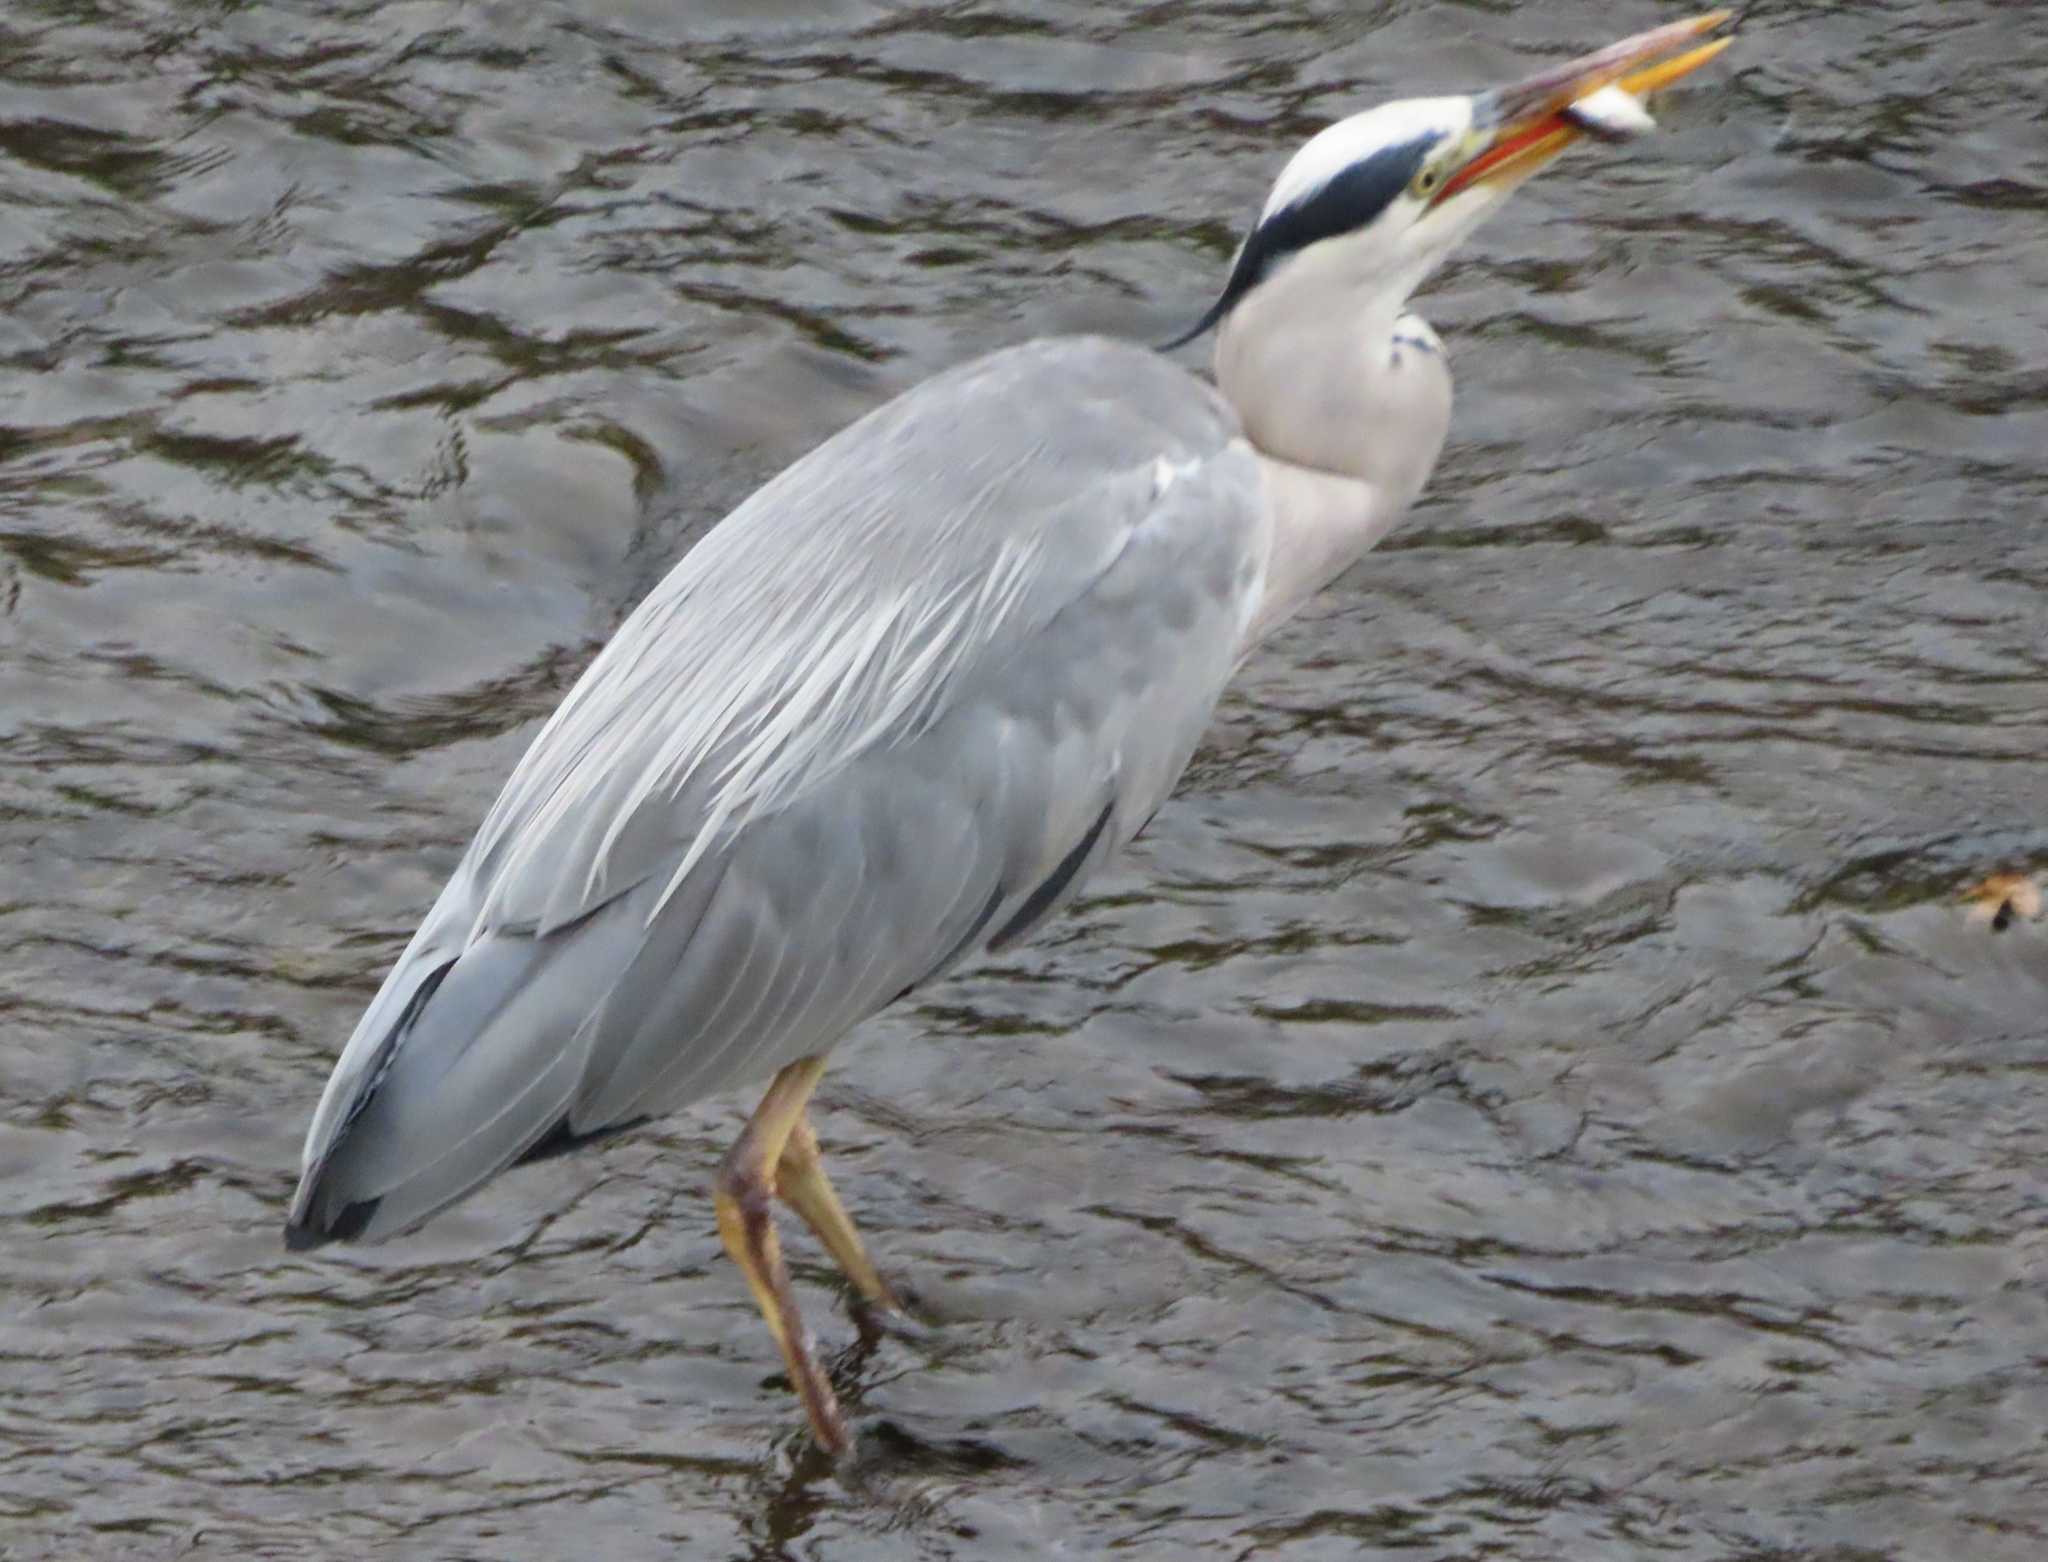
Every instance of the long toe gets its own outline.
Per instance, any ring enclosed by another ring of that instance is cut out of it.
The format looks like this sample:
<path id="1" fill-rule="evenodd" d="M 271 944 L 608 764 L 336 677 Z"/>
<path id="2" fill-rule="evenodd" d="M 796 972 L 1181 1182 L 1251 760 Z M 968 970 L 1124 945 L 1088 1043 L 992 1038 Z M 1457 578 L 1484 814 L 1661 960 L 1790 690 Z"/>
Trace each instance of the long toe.
<path id="1" fill-rule="evenodd" d="M 901 1290 L 891 1286 L 898 1300 L 893 1304 L 878 1302 L 856 1294 L 849 1298 L 848 1307 L 851 1318 L 864 1340 L 871 1341 L 886 1337 L 915 1342 L 929 1341 L 937 1331 L 933 1325 L 915 1315 Z"/>

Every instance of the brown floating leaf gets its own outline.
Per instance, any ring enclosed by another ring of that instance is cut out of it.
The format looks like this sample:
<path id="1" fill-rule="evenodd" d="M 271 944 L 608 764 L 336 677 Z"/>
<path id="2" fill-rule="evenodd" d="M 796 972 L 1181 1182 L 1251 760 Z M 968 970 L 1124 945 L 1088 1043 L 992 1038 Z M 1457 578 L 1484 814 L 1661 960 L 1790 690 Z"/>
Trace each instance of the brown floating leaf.
<path id="1" fill-rule="evenodd" d="M 1964 890 L 1958 898 L 1971 903 L 1966 919 L 1972 924 L 1988 923 L 1994 932 L 2003 932 L 2015 919 L 2036 920 L 2043 915 L 2044 897 L 2041 885 L 2034 877 L 2020 872 L 2002 872 L 1988 877 Z"/>

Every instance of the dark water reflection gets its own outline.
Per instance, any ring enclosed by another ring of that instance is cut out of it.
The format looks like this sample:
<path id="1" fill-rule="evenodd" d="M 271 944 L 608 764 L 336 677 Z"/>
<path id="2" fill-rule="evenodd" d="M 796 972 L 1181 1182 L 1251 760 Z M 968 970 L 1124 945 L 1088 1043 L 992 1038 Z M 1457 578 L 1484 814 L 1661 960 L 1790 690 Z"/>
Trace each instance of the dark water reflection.
<path id="1" fill-rule="evenodd" d="M 637 592 L 747 487 L 877 398 L 977 349 L 1077 326 L 1158 334 L 1200 306 L 1279 158 L 1312 126 L 1379 95 L 1480 81 L 1669 15 L 1647 4 L 1236 5 L 170 5 L 27 0 L 0 20 L 0 1556 L 1342 1557 L 2036 1559 L 2048 1548 L 2048 938 L 1964 927 L 1952 895 L 1993 866 L 2048 867 L 2048 117 L 2048 27 L 1996 0 L 1759 5 L 1728 69 L 1671 105 L 1661 143 L 1578 158 L 1521 198 L 1432 292 L 1462 378 L 1454 445 L 1414 523 L 1249 668 L 1187 785 L 1124 864 L 1048 937 L 880 1022 L 829 1085 L 826 1130 L 856 1213 L 942 1324 L 926 1340 L 857 1345 L 806 1247 L 801 1278 L 869 1439 L 843 1477 L 814 1463 L 703 1194 L 741 1104 L 718 1101 L 599 1155 L 514 1177 L 408 1244 L 330 1261 L 286 1259 L 276 1237 L 299 1137 L 333 1053 L 529 732 Z"/>

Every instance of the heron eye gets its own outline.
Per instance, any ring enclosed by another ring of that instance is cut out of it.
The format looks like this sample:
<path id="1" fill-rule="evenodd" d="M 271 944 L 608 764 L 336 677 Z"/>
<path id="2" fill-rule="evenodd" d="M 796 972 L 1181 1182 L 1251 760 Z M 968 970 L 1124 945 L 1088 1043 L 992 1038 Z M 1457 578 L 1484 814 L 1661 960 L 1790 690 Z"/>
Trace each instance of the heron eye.
<path id="1" fill-rule="evenodd" d="M 1431 167 L 1423 170 L 1418 174 L 1413 182 L 1412 188 L 1415 195 L 1427 197 L 1435 192 L 1443 179 L 1439 168 Z"/>

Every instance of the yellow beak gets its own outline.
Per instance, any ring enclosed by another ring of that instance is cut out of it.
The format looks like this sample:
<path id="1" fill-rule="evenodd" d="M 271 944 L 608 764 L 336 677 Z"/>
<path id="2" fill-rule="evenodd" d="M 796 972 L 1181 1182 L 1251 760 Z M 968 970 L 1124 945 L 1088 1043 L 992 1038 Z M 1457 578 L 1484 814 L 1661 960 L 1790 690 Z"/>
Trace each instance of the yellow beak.
<path id="1" fill-rule="evenodd" d="M 1535 172 L 1585 132 L 1567 113 L 1571 106 L 1611 85 L 1642 98 L 1688 75 L 1718 55 L 1733 39 L 1728 35 L 1686 48 L 1694 40 L 1727 24 L 1736 13 L 1723 9 L 1648 31 L 1510 86 L 1482 95 L 1479 123 L 1486 139 L 1440 188 L 1433 205 L 1479 183 L 1502 180 L 1517 183 Z"/>

